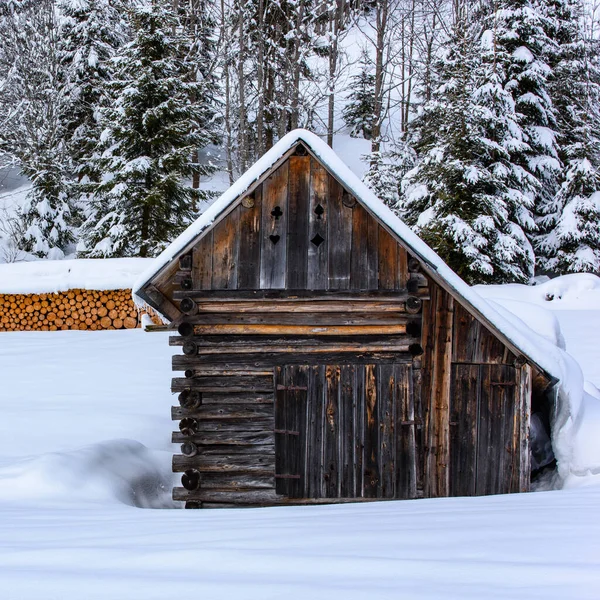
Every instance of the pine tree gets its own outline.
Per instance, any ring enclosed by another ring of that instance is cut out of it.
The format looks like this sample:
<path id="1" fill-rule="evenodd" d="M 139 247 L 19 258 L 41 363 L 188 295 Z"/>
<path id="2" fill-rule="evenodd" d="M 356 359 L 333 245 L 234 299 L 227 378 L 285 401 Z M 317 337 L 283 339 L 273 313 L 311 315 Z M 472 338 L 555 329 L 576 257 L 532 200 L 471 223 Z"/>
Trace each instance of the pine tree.
<path id="1" fill-rule="evenodd" d="M 600 58 L 598 41 L 585 39 L 582 28 L 583 4 L 580 0 L 553 0 L 546 9 L 552 26 L 549 33 L 557 43 L 548 59 L 552 66 L 550 89 L 555 107 L 560 135 L 560 157 L 565 167 L 561 185 L 552 202 L 547 205 L 540 221 L 542 232 L 537 241 L 540 264 L 543 269 L 559 273 L 587 271 L 596 273 L 600 268 L 600 133 Z"/>
<path id="2" fill-rule="evenodd" d="M 414 151 L 404 140 L 393 144 L 391 149 L 384 152 L 371 153 L 365 158 L 369 164 L 369 169 L 362 179 L 365 183 L 375 194 L 381 200 L 388 206 L 394 210 L 398 210 L 401 200 L 401 183 L 404 177 L 416 165 L 416 156 Z"/>
<path id="3" fill-rule="evenodd" d="M 524 231 L 532 223 L 526 207 L 532 202 L 522 190 L 536 190 L 536 181 L 525 169 L 511 162 L 511 152 L 523 149 L 522 133 L 518 123 L 513 100 L 502 85 L 504 73 L 497 55 L 492 32 L 486 31 L 482 37 L 477 24 L 468 22 L 466 16 L 457 21 L 445 54 L 436 66 L 438 84 L 432 95 L 410 127 L 411 138 L 420 162 L 404 179 L 402 186 L 403 195 L 400 208 L 403 217 L 433 249 L 437 251 L 455 271 L 470 283 L 485 282 L 527 281 L 533 273 L 533 253 Z"/>
<path id="4" fill-rule="evenodd" d="M 154 256 L 188 225 L 194 213 L 194 203 L 206 194 L 185 185 L 181 179 L 191 176 L 195 165 L 190 164 L 190 157 L 195 149 L 205 146 L 210 140 L 199 127 L 202 116 L 197 104 L 201 101 L 199 84 L 191 78 L 184 58 L 188 52 L 171 9 L 154 3 L 150 6 L 132 9 L 130 15 L 134 32 L 132 41 L 123 47 L 116 60 L 115 80 L 108 86 L 114 102 L 100 113 L 104 129 L 96 165 L 102 176 L 100 183 L 91 186 L 93 211 L 84 227 L 84 248 L 78 248 L 86 256 Z M 203 166 L 204 173 L 211 171 L 211 166 Z"/>
<path id="5" fill-rule="evenodd" d="M 111 78 L 110 60 L 114 57 L 116 51 L 126 40 L 126 27 L 122 14 L 123 6 L 121 2 L 113 0 L 58 0 L 58 10 L 60 15 L 59 36 L 59 56 L 61 69 L 63 93 L 66 99 L 61 117 L 65 133 L 65 141 L 74 173 L 79 179 L 84 175 L 95 177 L 90 171 L 89 161 L 99 138 L 98 110 L 105 104 L 107 99 L 103 94 L 104 86 Z"/>
<path id="6" fill-rule="evenodd" d="M 10 63 L 0 90 L 0 109 L 2 113 L 0 129 L 0 150 L 12 157 L 31 182 L 31 189 L 20 213 L 24 235 L 20 243 L 21 249 L 42 258 L 62 258 L 69 245 L 73 241 L 72 224 L 73 209 L 66 194 L 69 171 L 69 163 L 64 141 L 65 133 L 61 117 L 66 100 L 61 85 L 62 72 L 60 67 L 57 16 L 52 0 L 40 0 L 5 7 L 3 27 L 4 56 Z"/>
<path id="7" fill-rule="evenodd" d="M 350 129 L 350 135 L 353 137 L 362 137 L 370 141 L 373 131 L 373 123 L 375 107 L 375 77 L 370 71 L 370 62 L 365 52 L 363 51 L 360 62 L 360 70 L 352 79 L 348 101 L 343 111 L 343 117 L 346 124 Z"/>
<path id="8" fill-rule="evenodd" d="M 514 101 L 518 124 L 523 132 L 523 144 L 511 151 L 511 160 L 537 179 L 540 185 L 534 199 L 533 212 L 538 218 L 552 211 L 555 194 L 558 188 L 561 165 L 558 148 L 556 116 L 549 88 L 551 69 L 548 59 L 556 44 L 547 33 L 551 24 L 545 9 L 546 0 L 496 0 L 490 7 L 486 27 L 493 32 L 497 52 L 504 74 L 503 86 L 511 94 Z M 529 232 L 529 239 L 535 240 L 537 233 Z"/>

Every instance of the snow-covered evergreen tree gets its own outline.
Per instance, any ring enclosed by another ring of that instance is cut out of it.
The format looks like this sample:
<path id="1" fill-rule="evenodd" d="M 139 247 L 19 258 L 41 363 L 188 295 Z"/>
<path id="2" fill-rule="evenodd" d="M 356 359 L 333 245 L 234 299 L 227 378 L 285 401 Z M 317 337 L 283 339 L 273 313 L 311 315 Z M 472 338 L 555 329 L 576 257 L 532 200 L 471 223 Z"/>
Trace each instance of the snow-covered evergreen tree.
<path id="1" fill-rule="evenodd" d="M 373 123 L 375 107 L 375 77 L 371 70 L 372 63 L 364 50 L 360 61 L 360 69 L 351 81 L 350 92 L 346 106 L 344 107 L 342 115 L 346 124 L 350 129 L 350 135 L 353 137 L 362 137 L 370 141 L 373 130 Z"/>
<path id="2" fill-rule="evenodd" d="M 113 99 L 111 106 L 101 111 L 104 128 L 101 138 L 101 147 L 96 162 L 102 180 L 93 188 L 92 204 L 94 209 L 84 227 L 84 248 L 79 247 L 83 254 L 90 256 L 154 256 L 189 224 L 194 212 L 194 202 L 204 194 L 185 185 L 183 178 L 191 176 L 194 167 L 189 160 L 193 150 L 204 146 L 210 141 L 200 128 L 201 116 L 198 105 L 202 100 L 198 83 L 191 79 L 185 57 L 189 52 L 171 9 L 153 2 L 151 6 L 132 9 L 130 14 L 134 33 L 132 41 L 123 47 L 116 60 L 115 80 L 108 86 Z M 212 169 L 206 165 L 203 170 L 207 173 Z"/>
<path id="3" fill-rule="evenodd" d="M 416 160 L 415 151 L 404 141 L 397 142 L 384 152 L 374 152 L 363 158 L 369 163 L 369 169 L 362 179 L 365 183 L 375 194 L 381 200 L 388 206 L 394 210 L 398 210 L 401 199 L 401 183 L 405 175 L 415 166 Z"/>
<path id="4" fill-rule="evenodd" d="M 64 141 L 65 133 L 61 117 L 66 100 L 60 85 L 62 75 L 59 58 L 58 27 L 57 14 L 52 0 L 40 0 L 12 6 L 3 25 L 4 59 L 9 62 L 0 89 L 0 150 L 11 156 L 31 182 L 31 189 L 20 213 L 24 234 L 20 248 L 41 257 L 61 258 L 65 249 L 73 240 L 71 224 L 73 212 L 66 193 L 69 163 Z"/>
<path id="5" fill-rule="evenodd" d="M 60 17 L 59 36 L 59 53 L 63 92 L 66 98 L 61 117 L 65 133 L 65 138 L 74 173 L 80 178 L 85 174 L 93 176 L 90 172 L 89 162 L 99 138 L 98 110 L 106 101 L 106 97 L 102 97 L 105 83 L 109 81 L 111 76 L 111 60 L 117 49 L 126 41 L 126 27 L 123 16 L 123 3 L 117 0 L 59 0 L 57 5 Z"/>
<path id="6" fill-rule="evenodd" d="M 523 144 L 511 150 L 511 160 L 538 179 L 541 184 L 535 198 L 533 210 L 536 215 L 543 215 L 551 212 L 559 181 L 561 166 L 559 157 L 555 111 L 550 93 L 548 80 L 552 73 L 548 58 L 556 45 L 548 33 L 550 22 L 546 9 L 547 0 L 496 0 L 489 4 L 489 16 L 485 22 L 486 28 L 493 32 L 497 55 L 504 73 L 503 87 L 511 94 L 514 101 L 518 124 L 523 132 Z"/>
<path id="7" fill-rule="evenodd" d="M 562 184 L 552 202 L 547 204 L 541 219 L 542 233 L 537 240 L 540 265 L 545 270 L 559 273 L 589 271 L 597 273 L 600 269 L 600 82 L 599 47 L 597 41 L 586 39 L 583 30 L 583 2 L 579 0 L 551 0 L 547 8 L 551 26 L 550 34 L 557 43 L 548 57 L 552 67 L 550 89 L 557 116 L 560 145 L 560 157 L 564 166 Z"/>
<path id="8" fill-rule="evenodd" d="M 457 273 L 470 283 L 485 282 L 527 281 L 533 273 L 533 252 L 524 230 L 533 225 L 528 211 L 537 182 L 526 170 L 511 161 L 511 151 L 522 151 L 524 146 L 513 99 L 501 84 L 505 75 L 494 44 L 493 31 L 487 31 L 482 35 L 477 23 L 470 24 L 466 17 L 457 21 L 444 55 L 435 68 L 439 82 L 430 101 L 425 104 L 409 129 L 420 163 L 404 177 L 400 209 L 403 217 L 432 248 L 436 250 Z"/>

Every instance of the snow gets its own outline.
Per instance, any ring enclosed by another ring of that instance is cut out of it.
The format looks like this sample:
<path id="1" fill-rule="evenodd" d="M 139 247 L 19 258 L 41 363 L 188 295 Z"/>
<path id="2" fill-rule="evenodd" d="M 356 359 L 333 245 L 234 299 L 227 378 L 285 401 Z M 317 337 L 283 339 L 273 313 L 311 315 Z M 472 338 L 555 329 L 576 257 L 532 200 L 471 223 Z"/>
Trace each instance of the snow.
<path id="1" fill-rule="evenodd" d="M 409 598 L 463 600 L 528 598 L 532 600 L 595 600 L 600 588 L 600 487 L 594 477 L 581 478 L 585 486 L 561 491 L 489 497 L 439 499 L 336 506 L 192 511 L 146 509 L 169 506 L 170 466 L 170 355 L 167 334 L 131 330 L 92 332 L 22 332 L 1 334 L 0 353 L 1 402 L 0 437 L 0 597 L 10 600 L 113 600 L 164 600 L 192 595 L 213 600 L 325 599 L 340 598 L 347 600 Z M 600 348 L 594 350 L 596 376 L 600 375 Z M 581 337 L 593 337 L 595 332 L 584 330 Z"/>
<path id="2" fill-rule="evenodd" d="M 530 327 L 546 339 L 563 348 L 575 359 L 582 369 L 585 379 L 581 386 L 581 399 L 573 420 L 566 444 L 570 445 L 570 465 L 568 473 L 563 473 L 566 486 L 581 485 L 587 475 L 600 476 L 600 371 L 599 364 L 600 355 L 600 278 L 592 274 L 570 274 L 530 286 L 517 284 L 474 286 L 478 293 L 519 318 L 522 327 Z"/>
<path id="3" fill-rule="evenodd" d="M 428 245 L 424 242 L 369 190 L 365 185 L 325 142 L 309 131 L 298 129 L 287 134 L 249 169 L 185 231 L 168 246 L 136 281 L 133 289 L 139 301 L 144 302 L 139 294 L 144 285 L 177 255 L 192 243 L 204 232 L 278 160 L 298 142 L 302 141 L 333 175 L 382 222 L 390 228 L 426 266 L 432 276 L 441 281 L 468 307 L 482 315 L 517 349 L 558 381 L 558 402 L 553 443 L 559 466 L 561 478 L 567 478 L 572 471 L 574 424 L 583 401 L 583 377 L 579 366 L 574 359 L 547 339 L 508 317 L 510 313 L 503 312 L 488 302 L 454 273 Z"/>
<path id="4" fill-rule="evenodd" d="M 42 260 L 37 261 L 0 264 L 0 294 L 32 294 L 61 292 L 71 289 L 106 290 L 121 289 L 131 289 L 134 281 L 145 268 L 151 263 L 153 259 L 133 258 L 113 259 Z"/>

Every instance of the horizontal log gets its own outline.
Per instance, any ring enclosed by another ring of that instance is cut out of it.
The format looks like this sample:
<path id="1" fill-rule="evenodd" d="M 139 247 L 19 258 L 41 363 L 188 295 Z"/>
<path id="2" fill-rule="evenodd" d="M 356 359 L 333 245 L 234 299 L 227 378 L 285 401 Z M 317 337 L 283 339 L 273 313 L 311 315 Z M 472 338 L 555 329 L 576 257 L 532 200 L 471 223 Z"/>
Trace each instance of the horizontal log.
<path id="1" fill-rule="evenodd" d="M 358 325 L 391 325 L 406 324 L 411 317 L 403 313 L 371 313 L 367 314 L 346 312 L 339 313 L 333 312 L 316 313 L 312 312 L 307 313 L 291 312 L 268 312 L 262 313 L 203 312 L 193 316 L 184 317 L 184 323 L 192 325 L 227 324 L 259 324 L 290 325 L 333 326 Z"/>
<path id="2" fill-rule="evenodd" d="M 274 474 L 275 464 L 275 458 L 274 454 L 247 455 L 241 454 L 217 455 L 205 455 L 200 453 L 192 457 L 188 457 L 181 455 L 174 455 L 172 462 L 173 472 L 183 472 L 189 469 L 195 469 L 201 473 L 206 472 L 238 472 L 249 473 L 256 472 L 264 474 Z"/>
<path id="3" fill-rule="evenodd" d="M 221 390 L 213 392 L 203 392 L 202 397 L 202 405 L 219 404 L 272 404 L 274 401 L 274 395 L 273 391 L 268 393 L 264 392 L 260 393 L 236 392 L 231 392 L 228 390 Z"/>
<path id="4" fill-rule="evenodd" d="M 239 473 L 201 473 L 200 479 L 199 490 L 221 491 L 224 492 L 235 492 L 243 490 L 249 491 L 258 490 L 275 490 L 275 479 L 273 473 L 266 474 L 256 473 L 249 473 L 245 474 Z"/>
<path id="5" fill-rule="evenodd" d="M 219 405 L 217 404 L 205 405 L 204 404 L 197 408 L 189 410 L 184 409 L 178 406 L 173 406 L 171 412 L 173 420 L 179 420 L 188 417 L 193 417 L 199 419 L 212 419 L 216 420 L 221 419 L 242 418 L 248 418 L 248 419 L 269 417 L 273 415 L 273 404 L 249 404 Z"/>
<path id="6" fill-rule="evenodd" d="M 192 377 L 223 376 L 253 376 L 257 375 L 268 376 L 272 376 L 272 369 L 257 369 L 252 368 L 250 369 L 219 369 L 209 366 L 207 366 L 197 361 L 198 364 L 193 368 L 193 373 Z"/>
<path id="7" fill-rule="evenodd" d="M 178 290 L 173 292 L 173 299 L 178 300 L 188 298 L 198 301 L 227 302 L 245 301 L 280 300 L 299 302 L 319 302 L 325 300 L 337 301 L 354 300 L 390 300 L 395 302 L 404 301 L 408 296 L 407 290 L 388 291 L 370 290 L 353 292 L 346 290 L 281 290 L 271 289 L 269 290 Z"/>
<path id="8" fill-rule="evenodd" d="M 274 503 L 277 499 L 282 497 L 277 495 L 274 490 L 225 491 L 197 490 L 191 492 L 183 488 L 176 487 L 173 491 L 173 499 L 177 501 L 185 501 L 192 500 L 202 502 L 220 502 L 236 504 L 249 504 L 254 505 L 266 503 Z"/>
<path id="9" fill-rule="evenodd" d="M 205 325 L 194 325 L 194 335 L 283 335 L 298 336 L 315 335 L 319 336 L 384 335 L 402 335 L 406 333 L 406 324 L 382 325 L 293 325 L 269 324 L 215 324 Z"/>
<path id="10" fill-rule="evenodd" d="M 245 418 L 243 419 L 211 420 L 202 420 L 198 422 L 198 434 L 202 435 L 207 432 L 229 432 L 231 435 L 234 432 L 263 432 L 261 433 L 273 432 L 274 428 L 274 418 L 257 418 L 250 420 Z"/>
<path id="11" fill-rule="evenodd" d="M 266 313 L 270 312 L 279 313 L 366 313 L 405 313 L 405 299 L 387 299 L 378 301 L 354 298 L 337 299 L 333 300 L 323 299 L 313 301 L 288 299 L 273 301 L 260 300 L 234 301 L 225 302 L 221 301 L 214 302 L 200 301 L 195 302 L 193 306 L 183 306 L 188 310 L 186 320 L 191 317 L 195 318 L 201 313 Z"/>
<path id="12" fill-rule="evenodd" d="M 316 357 L 304 352 L 287 353 L 282 361 L 282 354 L 277 352 L 263 352 L 259 354 L 251 355 L 243 353 L 231 354 L 199 354 L 195 356 L 176 355 L 172 357 L 172 365 L 173 371 L 184 371 L 197 365 L 204 365 L 209 364 L 215 368 L 219 367 L 226 371 L 238 366 L 246 368 L 259 368 L 272 367 L 282 364 L 313 364 L 317 362 L 321 364 L 346 364 L 350 359 L 350 355 L 346 352 L 339 352 L 321 353 Z M 351 356 L 351 364 L 395 363 L 412 361 L 407 346 L 407 352 L 354 352 Z"/>
<path id="13" fill-rule="evenodd" d="M 195 336 L 184 338 L 177 336 L 170 336 L 169 344 L 174 347 L 192 343 L 204 353 L 213 350 L 220 352 L 225 348 L 231 348 L 233 352 L 239 348 L 254 351 L 258 347 L 271 347 L 276 348 L 294 346 L 299 350 L 306 346 L 330 345 L 334 344 L 342 346 L 348 343 L 353 344 L 369 344 L 378 346 L 401 343 L 406 344 L 420 341 L 420 339 L 413 339 L 391 335 L 365 336 L 333 336 L 324 341 L 322 337 L 309 335 L 300 337 L 276 335 L 224 335 L 222 336 Z"/>
<path id="14" fill-rule="evenodd" d="M 273 378 L 259 377 L 253 378 L 229 378 L 225 377 L 223 382 L 215 381 L 210 381 L 217 378 L 176 378 L 172 379 L 171 392 L 180 392 L 186 389 L 204 392 L 211 392 L 226 391 L 231 393 L 244 392 L 250 392 L 263 393 L 273 391 Z M 227 382 L 226 379 L 235 380 Z"/>
<path id="15" fill-rule="evenodd" d="M 208 448 L 214 446 L 219 447 L 224 446 L 231 447 L 236 446 L 261 445 L 269 445 L 274 443 L 274 435 L 273 430 L 251 431 L 246 428 L 238 430 L 225 429 L 210 431 L 202 431 L 191 436 L 185 436 L 179 432 L 172 432 L 172 443 L 182 443 L 187 440 L 191 440 L 200 447 L 200 446 Z"/>
<path id="16" fill-rule="evenodd" d="M 225 456 L 237 454 L 242 455 L 275 455 L 274 435 L 271 435 L 270 443 L 252 444 L 240 444 L 236 445 L 220 444 L 216 444 L 208 446 L 197 445 L 199 455 L 206 456 L 212 455 L 219 456 Z"/>
<path id="17" fill-rule="evenodd" d="M 396 499 L 351 497 L 347 498 L 290 498 L 272 493 L 252 490 L 244 491 L 232 491 L 204 490 L 200 489 L 192 491 L 177 487 L 173 491 L 173 499 L 177 501 L 193 501 L 202 502 L 203 507 L 207 508 L 246 506 L 295 506 L 362 503 L 372 502 L 393 501 Z"/>

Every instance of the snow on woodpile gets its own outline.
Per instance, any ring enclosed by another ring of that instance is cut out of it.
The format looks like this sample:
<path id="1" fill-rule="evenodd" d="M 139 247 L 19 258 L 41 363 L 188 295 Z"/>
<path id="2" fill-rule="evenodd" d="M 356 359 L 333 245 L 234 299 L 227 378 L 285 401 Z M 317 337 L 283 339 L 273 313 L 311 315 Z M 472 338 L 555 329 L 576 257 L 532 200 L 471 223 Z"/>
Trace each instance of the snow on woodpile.
<path id="1" fill-rule="evenodd" d="M 30 294 L 53 293 L 75 289 L 96 290 L 106 290 L 131 289 L 135 280 L 143 270 L 147 268 L 154 259 L 132 258 L 115 258 L 107 259 L 45 260 L 4 264 L 0 264 L 0 294 Z"/>

